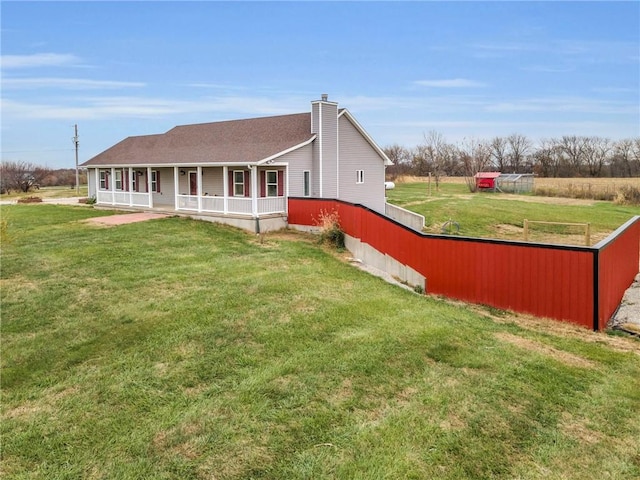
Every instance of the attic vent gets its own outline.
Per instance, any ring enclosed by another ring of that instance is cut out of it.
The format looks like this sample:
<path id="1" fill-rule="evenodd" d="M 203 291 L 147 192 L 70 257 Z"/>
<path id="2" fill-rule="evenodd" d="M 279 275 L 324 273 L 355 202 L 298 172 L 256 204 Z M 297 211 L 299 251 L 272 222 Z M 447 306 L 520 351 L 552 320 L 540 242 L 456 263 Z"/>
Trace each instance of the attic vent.
<path id="1" fill-rule="evenodd" d="M 322 94 L 321 97 L 322 101 L 326 101 L 324 102 L 328 101 L 328 94 Z"/>

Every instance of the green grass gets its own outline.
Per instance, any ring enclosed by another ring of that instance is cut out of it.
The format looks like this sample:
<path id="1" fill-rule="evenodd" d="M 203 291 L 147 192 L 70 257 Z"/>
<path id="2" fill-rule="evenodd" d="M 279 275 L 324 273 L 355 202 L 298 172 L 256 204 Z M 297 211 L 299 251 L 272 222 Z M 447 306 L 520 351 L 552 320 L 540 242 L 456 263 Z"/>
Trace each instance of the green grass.
<path id="1" fill-rule="evenodd" d="M 484 193 L 470 194 L 465 184 L 442 184 L 438 193 L 432 186 L 432 193 L 429 197 L 426 183 L 398 183 L 396 189 L 386 191 L 389 202 L 425 216 L 425 227 L 427 231 L 439 233 L 442 225 L 451 218 L 460 225 L 459 235 L 482 238 L 495 238 L 522 239 L 522 230 L 524 219 L 549 222 L 590 223 L 592 235 L 597 239 L 603 238 L 635 215 L 640 215 L 640 209 L 636 206 L 623 206 L 608 202 L 573 202 L 574 204 L 544 202 L 537 197 L 505 194 Z M 553 228 L 536 226 L 536 229 L 550 233 L 580 234 L 583 230 L 573 228 L 562 231 Z"/>
<path id="2" fill-rule="evenodd" d="M 80 220 L 108 213 L 85 208 L 42 205 L 3 206 L 10 241 L 2 243 L 2 295 L 1 420 L 3 478 L 32 479 L 160 479 L 485 478 L 638 478 L 640 474 L 640 342 L 546 322 L 532 322 L 492 309 L 470 308 L 411 293 L 358 270 L 303 234 L 265 235 L 264 241 L 235 229 L 176 217 L 110 228 L 93 227 Z"/>

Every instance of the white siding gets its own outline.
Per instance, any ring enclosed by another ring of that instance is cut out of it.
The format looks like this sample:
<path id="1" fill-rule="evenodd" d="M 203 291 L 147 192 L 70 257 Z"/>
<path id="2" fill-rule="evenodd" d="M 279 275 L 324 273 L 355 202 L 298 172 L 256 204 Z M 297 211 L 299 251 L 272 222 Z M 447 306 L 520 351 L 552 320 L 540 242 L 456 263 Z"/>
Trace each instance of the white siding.
<path id="1" fill-rule="evenodd" d="M 331 103 L 322 103 L 322 133 L 320 141 L 322 142 L 322 172 L 323 192 L 322 194 L 324 198 L 338 198 L 338 108 L 337 104 Z"/>
<path id="2" fill-rule="evenodd" d="M 314 179 L 314 175 L 312 158 L 313 146 L 309 144 L 285 155 L 277 159 L 277 163 L 288 163 L 288 171 L 287 169 L 288 178 L 285 182 L 288 180 L 289 191 L 287 195 L 295 197 L 303 197 L 303 172 L 307 170 L 311 171 L 311 177 L 312 184 L 311 195 L 315 197 L 319 196 L 318 184 L 317 179 Z"/>
<path id="3" fill-rule="evenodd" d="M 87 171 L 88 193 L 88 198 L 95 197 L 96 197 L 97 192 L 96 191 L 96 174 L 97 170 L 93 168 L 89 168 Z"/>
<path id="4" fill-rule="evenodd" d="M 210 168 L 205 167 L 203 170 L 203 181 L 202 179 L 203 194 L 207 194 L 209 196 L 223 196 L 224 194 L 223 171 L 222 167 Z"/>
<path id="5" fill-rule="evenodd" d="M 385 192 L 384 188 L 385 174 L 384 161 L 354 126 L 345 116 L 340 116 L 339 123 L 340 172 L 339 177 L 340 184 L 339 191 L 341 200 L 364 205 L 381 213 L 385 213 Z M 356 183 L 356 170 L 364 170 L 364 183 Z"/>
<path id="6" fill-rule="evenodd" d="M 175 195 L 174 186 L 173 167 L 170 168 L 152 168 L 152 170 L 156 170 L 160 172 L 160 193 L 153 193 L 153 206 L 175 206 Z M 189 178 L 186 174 L 183 178 Z"/>

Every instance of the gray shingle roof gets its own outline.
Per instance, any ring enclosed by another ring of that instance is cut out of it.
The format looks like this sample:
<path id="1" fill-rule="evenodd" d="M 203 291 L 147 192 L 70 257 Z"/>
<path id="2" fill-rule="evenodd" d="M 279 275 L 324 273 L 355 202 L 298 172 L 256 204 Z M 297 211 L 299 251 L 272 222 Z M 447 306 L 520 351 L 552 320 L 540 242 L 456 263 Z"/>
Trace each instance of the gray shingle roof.
<path id="1" fill-rule="evenodd" d="M 210 163 L 253 163 L 270 157 L 311 139 L 311 113 L 306 113 L 178 126 L 163 134 L 129 137 L 83 163 L 82 166 L 119 165 L 205 164 Z"/>

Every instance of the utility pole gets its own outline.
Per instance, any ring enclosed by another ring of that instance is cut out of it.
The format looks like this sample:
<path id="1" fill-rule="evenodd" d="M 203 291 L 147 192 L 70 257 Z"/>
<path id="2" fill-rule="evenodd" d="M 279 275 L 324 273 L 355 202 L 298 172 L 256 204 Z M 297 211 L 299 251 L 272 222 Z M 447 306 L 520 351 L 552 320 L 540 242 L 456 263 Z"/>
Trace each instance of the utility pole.
<path id="1" fill-rule="evenodd" d="M 78 155 L 78 150 L 79 142 L 78 131 L 78 127 L 75 123 L 74 128 L 75 134 L 72 140 L 75 146 L 75 171 L 76 195 L 78 196 L 80 195 L 79 182 L 79 178 Z"/>

